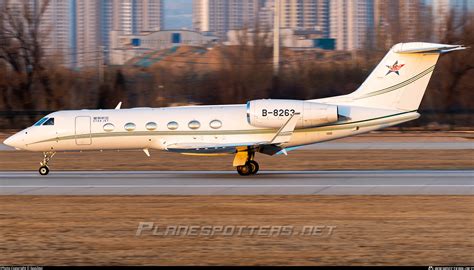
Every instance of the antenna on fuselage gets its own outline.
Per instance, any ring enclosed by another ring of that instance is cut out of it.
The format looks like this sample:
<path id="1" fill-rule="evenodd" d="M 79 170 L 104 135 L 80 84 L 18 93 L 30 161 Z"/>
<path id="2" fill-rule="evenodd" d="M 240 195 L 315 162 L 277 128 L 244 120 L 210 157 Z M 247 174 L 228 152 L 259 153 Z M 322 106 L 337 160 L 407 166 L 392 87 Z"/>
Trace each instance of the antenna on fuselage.
<path id="1" fill-rule="evenodd" d="M 122 102 L 119 102 L 115 108 L 115 110 L 117 110 L 121 109 Z"/>

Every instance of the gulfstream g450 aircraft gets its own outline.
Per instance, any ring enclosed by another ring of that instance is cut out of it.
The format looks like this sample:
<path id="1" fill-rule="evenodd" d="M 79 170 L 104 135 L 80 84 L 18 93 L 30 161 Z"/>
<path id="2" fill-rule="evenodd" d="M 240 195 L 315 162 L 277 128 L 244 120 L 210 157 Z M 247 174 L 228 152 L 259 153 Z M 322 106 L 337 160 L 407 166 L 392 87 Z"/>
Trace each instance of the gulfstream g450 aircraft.
<path id="1" fill-rule="evenodd" d="M 373 131 L 415 119 L 420 116 L 417 111 L 440 54 L 466 48 L 459 45 L 450 45 L 415 42 L 394 45 L 361 86 L 351 94 L 314 100 L 284 100 L 272 99 L 254 100 L 238 105 L 190 106 L 181 107 L 120 109 L 120 104 L 113 110 L 80 110 L 60 111 L 49 114 L 30 127 L 8 138 L 4 143 L 19 150 L 38 151 L 45 152 L 39 171 L 43 176 L 49 173 L 48 163 L 57 151 L 105 150 L 110 149 L 142 149 L 149 157 L 149 148 L 185 154 L 204 155 L 235 154 L 233 164 L 240 175 L 248 175 L 257 173 L 259 167 L 255 159 L 255 153 L 259 152 L 267 155 L 284 154 L 297 147 Z"/>

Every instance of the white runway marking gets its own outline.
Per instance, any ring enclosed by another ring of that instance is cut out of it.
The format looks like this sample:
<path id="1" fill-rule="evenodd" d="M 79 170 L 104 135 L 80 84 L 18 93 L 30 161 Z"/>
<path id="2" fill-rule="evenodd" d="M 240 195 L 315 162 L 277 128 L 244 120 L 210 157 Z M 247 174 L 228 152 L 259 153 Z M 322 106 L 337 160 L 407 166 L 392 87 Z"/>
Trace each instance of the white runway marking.
<path id="1" fill-rule="evenodd" d="M 263 171 L 259 175 L 247 177 L 241 177 L 232 171 L 215 172 L 175 171 L 170 172 L 144 171 L 134 172 L 130 171 L 118 172 L 102 171 L 86 172 L 59 172 L 53 171 L 49 176 L 41 176 L 34 172 L 0 172 L 0 195 L 176 195 L 279 195 L 302 194 L 339 195 L 421 195 L 425 194 L 442 195 L 474 195 L 474 171 L 470 170 L 449 171 L 441 170 L 405 170 L 400 171 Z"/>

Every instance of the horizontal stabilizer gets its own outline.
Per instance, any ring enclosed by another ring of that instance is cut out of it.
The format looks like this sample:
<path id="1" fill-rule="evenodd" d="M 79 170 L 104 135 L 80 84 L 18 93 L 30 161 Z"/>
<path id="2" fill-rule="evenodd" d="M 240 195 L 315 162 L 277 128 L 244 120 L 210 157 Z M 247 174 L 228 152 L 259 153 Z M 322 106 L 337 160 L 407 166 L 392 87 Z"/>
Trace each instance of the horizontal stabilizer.
<path id="1" fill-rule="evenodd" d="M 401 43 L 394 46 L 393 51 L 396 53 L 402 54 L 425 53 L 445 53 L 453 51 L 462 50 L 467 48 L 461 45 L 438 44 L 434 43 L 413 42 L 411 43 Z"/>

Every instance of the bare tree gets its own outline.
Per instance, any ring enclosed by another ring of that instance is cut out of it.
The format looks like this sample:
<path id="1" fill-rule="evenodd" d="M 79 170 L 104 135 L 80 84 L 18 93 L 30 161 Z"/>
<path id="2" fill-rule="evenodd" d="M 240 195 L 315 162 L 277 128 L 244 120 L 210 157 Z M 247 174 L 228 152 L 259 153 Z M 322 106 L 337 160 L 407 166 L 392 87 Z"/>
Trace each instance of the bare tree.
<path id="1" fill-rule="evenodd" d="M 473 100 L 473 94 L 471 90 L 474 85 L 473 74 L 474 76 L 474 54 L 473 50 L 474 42 L 474 19 L 470 16 L 466 16 L 460 19 L 451 15 L 447 20 L 446 31 L 440 42 L 446 44 L 462 44 L 469 48 L 463 51 L 446 55 L 441 58 L 433 76 L 433 82 L 429 85 L 434 89 L 433 94 L 430 94 L 430 89 L 428 89 L 428 94 L 427 101 L 435 104 L 446 111 L 458 110 L 464 108 L 472 108 L 472 104 L 465 103 Z"/>
<path id="2" fill-rule="evenodd" d="M 33 88 L 36 79 L 48 88 L 49 83 L 44 71 L 42 45 L 47 35 L 40 30 L 41 21 L 49 4 L 49 0 L 31 2 L 25 0 L 13 3 L 7 0 L 0 9 L 0 60 L 7 70 L 12 73 L 12 79 L 6 84 L 2 84 L 3 100 L 7 107 L 11 109 L 15 103 L 15 105 L 27 110 L 33 110 L 35 107 L 34 101 L 36 98 Z"/>

